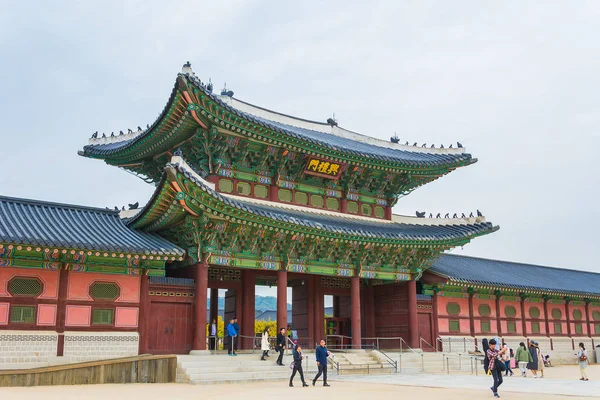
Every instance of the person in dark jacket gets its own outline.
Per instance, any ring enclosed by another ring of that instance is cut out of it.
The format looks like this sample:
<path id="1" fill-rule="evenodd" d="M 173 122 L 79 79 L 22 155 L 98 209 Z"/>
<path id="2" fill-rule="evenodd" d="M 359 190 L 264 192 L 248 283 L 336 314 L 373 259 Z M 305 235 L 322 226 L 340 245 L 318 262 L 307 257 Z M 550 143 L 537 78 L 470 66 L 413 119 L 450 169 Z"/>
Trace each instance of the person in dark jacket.
<path id="1" fill-rule="evenodd" d="M 277 365 L 283 366 L 283 358 L 284 352 L 286 345 L 286 329 L 284 328 L 280 328 L 280 330 L 278 334 L 277 335 L 276 348 L 275 350 L 279 352 L 279 355 L 276 361 Z"/>
<path id="2" fill-rule="evenodd" d="M 312 382 L 312 385 L 315 386 L 317 379 L 323 374 L 323 382 L 324 382 L 323 386 L 327 387 L 330 386 L 327 382 L 327 358 L 330 354 L 326 347 L 324 339 L 320 341 L 320 346 L 317 347 L 316 352 L 316 359 L 318 368 L 318 372 Z"/>
<path id="3" fill-rule="evenodd" d="M 535 346 L 538 343 L 534 341 L 530 341 L 529 354 L 530 352 L 532 361 L 527 364 L 527 369 L 531 370 L 534 376 L 534 379 L 538 377 L 537 373 L 538 367 L 538 359 L 537 350 Z"/>
<path id="4" fill-rule="evenodd" d="M 305 381 L 302 366 L 302 361 L 304 357 L 302 354 L 300 345 L 296 345 L 293 350 L 293 370 L 292 374 L 290 378 L 289 386 L 293 388 L 293 379 L 298 371 L 299 372 L 303 387 L 309 386 Z"/>
<path id="5" fill-rule="evenodd" d="M 236 334 L 234 338 L 233 346 L 235 353 L 238 349 L 239 341 L 239 334 L 241 329 L 238 323 L 238 321 L 236 317 L 234 317 L 233 322 L 233 326 L 235 330 Z"/>

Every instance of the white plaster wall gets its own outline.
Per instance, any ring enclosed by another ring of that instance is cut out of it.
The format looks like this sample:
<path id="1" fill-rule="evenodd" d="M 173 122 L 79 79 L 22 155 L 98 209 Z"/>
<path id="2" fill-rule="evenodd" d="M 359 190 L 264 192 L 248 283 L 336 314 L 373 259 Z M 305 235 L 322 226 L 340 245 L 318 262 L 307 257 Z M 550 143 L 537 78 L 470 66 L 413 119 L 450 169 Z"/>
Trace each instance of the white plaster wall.
<path id="1" fill-rule="evenodd" d="M 138 355 L 139 345 L 139 336 L 137 332 L 65 332 L 64 356 L 71 362 L 76 362 L 125 357 Z"/>
<path id="2" fill-rule="evenodd" d="M 0 369 L 7 369 L 30 368 L 47 366 L 52 358 L 56 356 L 57 352 L 58 336 L 57 332 L 35 331 L 18 331 L 8 330 L 6 331 L 0 331 Z"/>

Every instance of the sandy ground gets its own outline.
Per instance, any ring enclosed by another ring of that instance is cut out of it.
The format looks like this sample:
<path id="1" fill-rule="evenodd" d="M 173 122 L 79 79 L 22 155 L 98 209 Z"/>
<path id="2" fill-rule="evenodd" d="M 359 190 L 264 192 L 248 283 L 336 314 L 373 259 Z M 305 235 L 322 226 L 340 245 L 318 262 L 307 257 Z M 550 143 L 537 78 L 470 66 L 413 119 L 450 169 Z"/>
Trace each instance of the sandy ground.
<path id="1" fill-rule="evenodd" d="M 277 381 L 266 383 L 197 386 L 184 384 L 141 384 L 58 386 L 22 388 L 0 388 L 0 399 L 30 400 L 96 400 L 113 400 L 124 399 L 131 400 L 178 399 L 182 400 L 208 398 L 247 399 L 275 399 L 295 400 L 343 399 L 388 398 L 401 398 L 457 400 L 472 400 L 493 398 L 487 385 L 480 390 L 403 386 L 362 382 L 336 381 L 332 376 L 331 387 L 325 388 L 321 386 L 302 388 L 298 378 L 294 388 L 288 388 L 287 382 Z M 583 385 L 593 383 L 578 381 L 578 367 L 568 367 L 547 368 L 545 382 L 557 384 L 564 379 L 573 379 L 573 385 Z M 587 398 L 583 396 L 567 396 L 527 393 L 501 392 L 503 398 L 518 400 L 544 399 L 549 400 L 566 400 L 576 398 Z M 588 369 L 590 378 L 600 377 L 600 365 Z M 436 375 L 429 375 L 431 384 L 435 383 Z M 508 379 L 526 380 L 516 376 Z"/>

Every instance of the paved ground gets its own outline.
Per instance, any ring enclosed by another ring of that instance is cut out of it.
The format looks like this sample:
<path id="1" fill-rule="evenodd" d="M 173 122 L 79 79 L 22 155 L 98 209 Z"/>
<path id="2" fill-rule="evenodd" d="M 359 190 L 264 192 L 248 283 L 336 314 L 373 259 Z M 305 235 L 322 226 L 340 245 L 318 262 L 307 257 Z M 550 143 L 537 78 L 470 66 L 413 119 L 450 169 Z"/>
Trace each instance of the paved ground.
<path id="1" fill-rule="evenodd" d="M 302 388 L 298 379 L 294 388 L 288 388 L 286 382 L 276 381 L 269 383 L 200 386 L 181 384 L 144 384 L 61 386 L 25 388 L 0 388 L 0 399 L 31 400 L 82 400 L 121 400 L 163 400 L 167 399 L 188 400 L 206 398 L 248 399 L 305 400 L 384 398 L 413 398 L 427 400 L 472 400 L 493 398 L 488 388 L 491 381 L 490 377 L 453 374 L 449 376 L 445 375 L 393 375 L 346 377 L 332 377 L 330 388 L 314 387 Z M 574 366 L 549 369 L 545 379 L 525 379 L 518 377 L 508 378 L 501 389 L 502 398 L 517 400 L 543 399 L 548 400 L 564 400 L 600 397 L 600 381 L 581 382 L 577 380 L 578 369 Z M 590 378 L 600 377 L 600 366 L 595 366 L 589 369 Z"/>

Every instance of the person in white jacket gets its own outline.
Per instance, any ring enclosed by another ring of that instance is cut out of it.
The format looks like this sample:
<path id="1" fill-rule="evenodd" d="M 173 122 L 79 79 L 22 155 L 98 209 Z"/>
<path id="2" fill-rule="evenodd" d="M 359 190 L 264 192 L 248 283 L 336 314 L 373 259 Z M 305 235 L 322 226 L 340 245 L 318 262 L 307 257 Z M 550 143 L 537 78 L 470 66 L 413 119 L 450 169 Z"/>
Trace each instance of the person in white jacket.
<path id="1" fill-rule="evenodd" d="M 261 342 L 261 346 L 262 354 L 261 359 L 262 361 L 266 361 L 265 357 L 269 357 L 268 353 L 270 349 L 269 340 L 269 335 L 268 330 L 270 329 L 266 326 L 262 334 Z"/>

